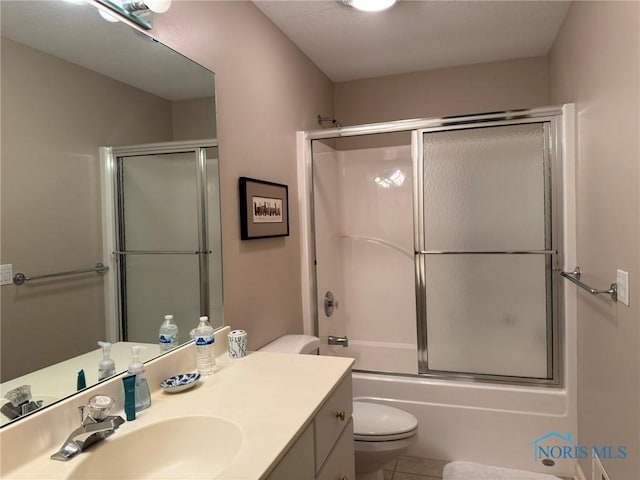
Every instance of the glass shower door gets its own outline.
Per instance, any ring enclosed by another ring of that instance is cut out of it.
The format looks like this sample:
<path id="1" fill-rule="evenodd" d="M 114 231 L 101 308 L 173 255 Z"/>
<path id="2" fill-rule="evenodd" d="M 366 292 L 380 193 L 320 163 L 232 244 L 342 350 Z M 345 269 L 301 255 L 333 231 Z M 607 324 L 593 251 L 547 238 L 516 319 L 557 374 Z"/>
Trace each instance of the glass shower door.
<path id="1" fill-rule="evenodd" d="M 513 377 L 548 380 L 553 378 L 553 342 L 554 328 L 552 271 L 554 256 L 551 225 L 551 188 L 548 122 L 492 126 L 421 133 L 422 155 L 418 174 L 422 181 L 417 187 L 419 201 L 416 243 L 416 265 L 420 276 L 418 297 L 419 373 Z"/>
<path id="2" fill-rule="evenodd" d="M 207 224 L 207 211 L 206 148 L 198 148 L 188 151 L 153 152 L 146 154 L 117 154 L 117 187 L 119 282 L 121 336 L 124 341 L 156 343 L 158 329 L 165 314 L 172 314 L 179 328 L 179 344 L 189 340 L 189 331 L 194 328 L 200 315 L 210 315 L 209 296 L 210 281 Z M 214 299 L 216 306 L 222 300 Z M 220 269 L 214 267 L 214 274 Z"/>

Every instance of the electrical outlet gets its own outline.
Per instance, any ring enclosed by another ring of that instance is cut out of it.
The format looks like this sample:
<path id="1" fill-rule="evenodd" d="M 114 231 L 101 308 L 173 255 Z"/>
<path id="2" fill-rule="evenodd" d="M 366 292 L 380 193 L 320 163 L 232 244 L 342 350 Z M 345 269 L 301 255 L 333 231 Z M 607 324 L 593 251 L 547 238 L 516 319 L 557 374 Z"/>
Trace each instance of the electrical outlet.
<path id="1" fill-rule="evenodd" d="M 592 460 L 592 480 L 611 480 L 611 479 L 605 470 L 599 458 L 595 454 Z"/>
<path id="2" fill-rule="evenodd" d="M 629 306 L 629 273 L 625 271 L 618 269 L 617 272 L 617 281 L 616 279 L 617 287 L 617 295 L 618 301 L 627 306 Z"/>
<path id="3" fill-rule="evenodd" d="M 13 283 L 13 273 L 12 264 L 4 264 L 0 266 L 0 285 L 9 285 Z"/>

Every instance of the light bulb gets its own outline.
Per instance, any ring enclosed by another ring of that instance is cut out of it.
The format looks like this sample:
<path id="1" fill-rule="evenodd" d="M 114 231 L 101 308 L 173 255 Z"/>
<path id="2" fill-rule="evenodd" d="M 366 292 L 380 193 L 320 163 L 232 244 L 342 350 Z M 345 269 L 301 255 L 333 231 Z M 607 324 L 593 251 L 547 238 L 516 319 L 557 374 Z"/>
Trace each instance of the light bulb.
<path id="1" fill-rule="evenodd" d="M 376 12 L 385 10 L 389 8 L 395 4 L 397 0 L 348 0 L 348 4 L 352 7 L 358 10 L 370 12 Z"/>
<path id="2" fill-rule="evenodd" d="M 99 11 L 100 16 L 105 20 L 109 22 L 115 23 L 119 21 L 119 19 L 115 16 L 111 14 L 106 12 L 104 9 L 100 8 Z"/>
<path id="3" fill-rule="evenodd" d="M 156 13 L 164 13 L 170 8 L 171 4 L 171 0 L 144 0 L 144 2 L 148 8 L 152 11 Z"/>

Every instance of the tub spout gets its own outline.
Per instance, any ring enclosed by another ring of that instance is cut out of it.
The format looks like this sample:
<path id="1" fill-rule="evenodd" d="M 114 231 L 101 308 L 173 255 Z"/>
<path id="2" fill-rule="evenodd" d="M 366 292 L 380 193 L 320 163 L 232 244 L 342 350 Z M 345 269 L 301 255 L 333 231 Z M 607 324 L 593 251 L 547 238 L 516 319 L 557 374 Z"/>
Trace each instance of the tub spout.
<path id="1" fill-rule="evenodd" d="M 348 347 L 349 343 L 348 337 L 344 336 L 334 336 L 330 335 L 329 337 L 328 335 L 328 344 L 331 345 L 339 345 L 343 347 Z"/>

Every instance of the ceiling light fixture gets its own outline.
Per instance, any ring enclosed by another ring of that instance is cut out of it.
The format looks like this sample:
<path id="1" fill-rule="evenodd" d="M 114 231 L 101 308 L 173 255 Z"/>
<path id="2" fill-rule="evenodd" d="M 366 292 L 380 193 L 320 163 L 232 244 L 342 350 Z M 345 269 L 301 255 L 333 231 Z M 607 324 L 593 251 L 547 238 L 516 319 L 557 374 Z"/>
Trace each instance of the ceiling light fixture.
<path id="1" fill-rule="evenodd" d="M 370 12 L 377 12 L 385 10 L 391 7 L 395 4 L 397 0 L 339 0 L 339 2 L 346 6 L 348 6 L 361 11 Z"/>

